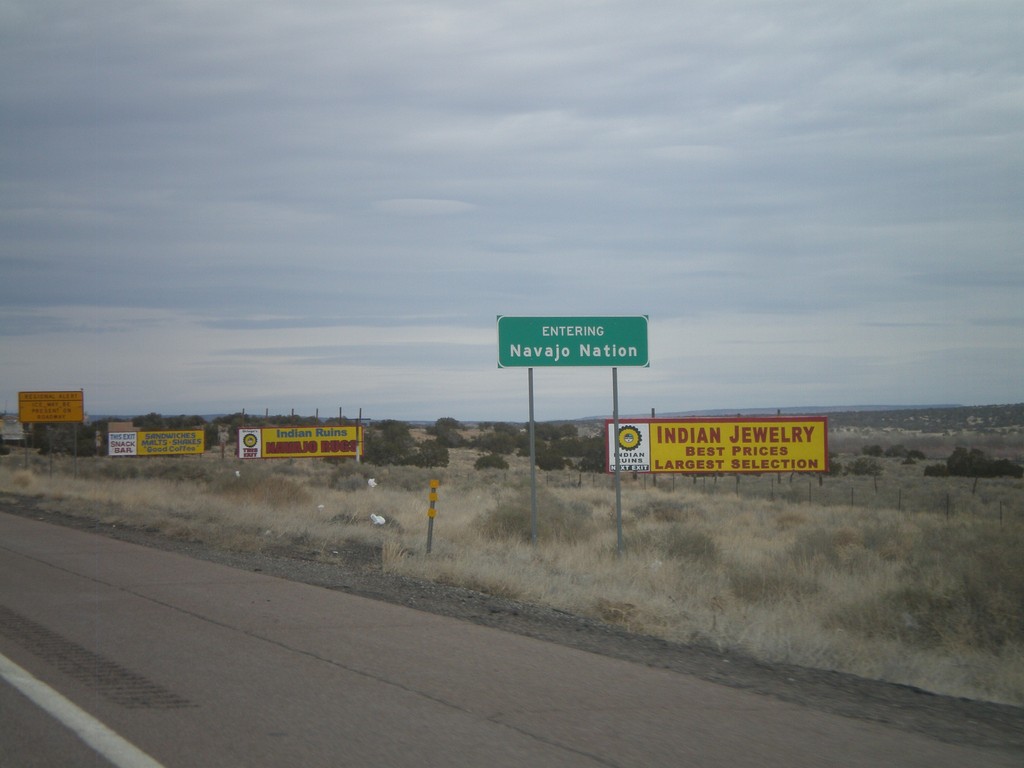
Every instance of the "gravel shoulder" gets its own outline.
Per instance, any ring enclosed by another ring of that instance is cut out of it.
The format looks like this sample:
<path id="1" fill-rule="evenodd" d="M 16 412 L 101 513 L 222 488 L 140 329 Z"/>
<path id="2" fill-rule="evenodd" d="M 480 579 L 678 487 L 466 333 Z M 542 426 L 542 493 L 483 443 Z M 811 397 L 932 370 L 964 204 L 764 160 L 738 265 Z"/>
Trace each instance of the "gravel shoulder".
<path id="1" fill-rule="evenodd" d="M 33 518 L 221 564 L 405 606 L 652 667 L 662 668 L 735 688 L 744 689 L 817 710 L 919 732 L 948 743 L 974 745 L 1024 755 L 1024 708 L 931 694 L 917 688 L 869 680 L 842 673 L 778 664 L 767 664 L 742 655 L 706 647 L 673 643 L 649 636 L 632 634 L 619 627 L 543 606 L 531 605 L 470 590 L 382 572 L 380 549 L 353 543 L 339 548 L 337 562 L 325 563 L 298 547 L 253 553 L 223 552 L 200 542 L 177 541 L 151 531 L 102 524 L 93 518 L 76 514 L 69 503 L 7 493 L 0 495 L 0 511 Z"/>

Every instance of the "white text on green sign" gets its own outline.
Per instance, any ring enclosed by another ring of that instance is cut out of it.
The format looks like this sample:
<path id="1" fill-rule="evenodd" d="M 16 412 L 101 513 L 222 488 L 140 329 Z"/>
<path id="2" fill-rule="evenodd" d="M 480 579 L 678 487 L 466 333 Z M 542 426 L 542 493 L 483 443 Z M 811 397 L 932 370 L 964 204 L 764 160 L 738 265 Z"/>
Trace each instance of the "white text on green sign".
<path id="1" fill-rule="evenodd" d="M 524 317 L 498 316 L 499 356 L 498 367 L 589 366 L 619 367 L 624 366 L 645 367 L 649 365 L 648 344 L 648 316 L 573 317 Z"/>

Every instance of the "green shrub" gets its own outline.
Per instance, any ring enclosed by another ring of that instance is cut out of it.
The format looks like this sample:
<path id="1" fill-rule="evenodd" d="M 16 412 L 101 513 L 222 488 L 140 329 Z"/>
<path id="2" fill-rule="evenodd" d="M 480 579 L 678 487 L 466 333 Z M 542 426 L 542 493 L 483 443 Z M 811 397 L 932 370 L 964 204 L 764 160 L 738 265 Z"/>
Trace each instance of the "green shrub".
<path id="1" fill-rule="evenodd" d="M 569 464 L 568 460 L 554 448 L 544 444 L 538 443 L 536 446 L 536 463 L 538 468 L 545 471 L 555 471 L 563 469 Z"/>
<path id="2" fill-rule="evenodd" d="M 474 463 L 474 468 L 478 470 L 490 469 L 507 470 L 509 467 L 507 460 L 499 454 L 491 453 L 479 457 Z"/>
<path id="3" fill-rule="evenodd" d="M 946 465 L 950 475 L 957 476 L 981 478 L 1006 477 L 1021 478 L 1024 474 L 1024 468 L 1005 459 L 999 460 L 990 458 L 982 450 L 957 447 L 947 460 Z"/>
<path id="4" fill-rule="evenodd" d="M 365 462 L 378 465 L 400 465 L 410 463 L 410 457 L 415 453 L 416 447 L 415 442 L 411 435 L 409 423 L 387 419 L 375 423 L 366 429 L 366 433 L 363 458 Z"/>
<path id="5" fill-rule="evenodd" d="M 408 458 L 407 463 L 423 468 L 448 467 L 450 460 L 449 449 L 438 440 L 429 440 L 423 442 L 419 445 L 418 450 Z"/>
<path id="6" fill-rule="evenodd" d="M 516 425 L 498 424 L 491 430 L 485 429 L 485 425 L 481 425 L 481 432 L 471 444 L 479 450 L 505 455 L 513 454 L 521 444 L 525 444 L 523 431 Z"/>
<path id="7" fill-rule="evenodd" d="M 866 456 L 856 458 L 849 468 L 850 474 L 861 476 L 871 476 L 875 477 L 880 476 L 883 472 L 881 464 L 874 458 Z"/>

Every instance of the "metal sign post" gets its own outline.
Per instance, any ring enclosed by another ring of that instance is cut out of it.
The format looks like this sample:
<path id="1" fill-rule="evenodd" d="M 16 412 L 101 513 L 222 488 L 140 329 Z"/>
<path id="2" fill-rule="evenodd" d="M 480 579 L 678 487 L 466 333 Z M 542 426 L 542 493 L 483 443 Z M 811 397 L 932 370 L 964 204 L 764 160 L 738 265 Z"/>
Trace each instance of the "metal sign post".
<path id="1" fill-rule="evenodd" d="M 531 543 L 536 546 L 538 538 L 537 492 L 536 473 L 536 455 L 535 432 L 533 369 L 530 366 L 528 373 L 529 419 L 530 476 L 531 480 Z"/>

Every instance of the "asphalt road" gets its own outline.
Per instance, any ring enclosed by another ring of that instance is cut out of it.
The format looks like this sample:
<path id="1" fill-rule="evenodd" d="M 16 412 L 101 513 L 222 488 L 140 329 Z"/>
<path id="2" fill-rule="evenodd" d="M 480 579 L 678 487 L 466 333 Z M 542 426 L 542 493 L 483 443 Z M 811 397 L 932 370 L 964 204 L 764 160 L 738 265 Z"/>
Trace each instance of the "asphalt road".
<path id="1" fill-rule="evenodd" d="M 1020 753 L 951 745 L 891 727 L 818 712 L 753 693 L 414 610 L 0 513 L 0 654 L 54 695 L 162 766 L 659 766 L 929 766 L 1020 766 Z M 16 766 L 141 765 L 109 762 L 10 683 L 10 675 L 0 681 L 0 764 Z"/>

